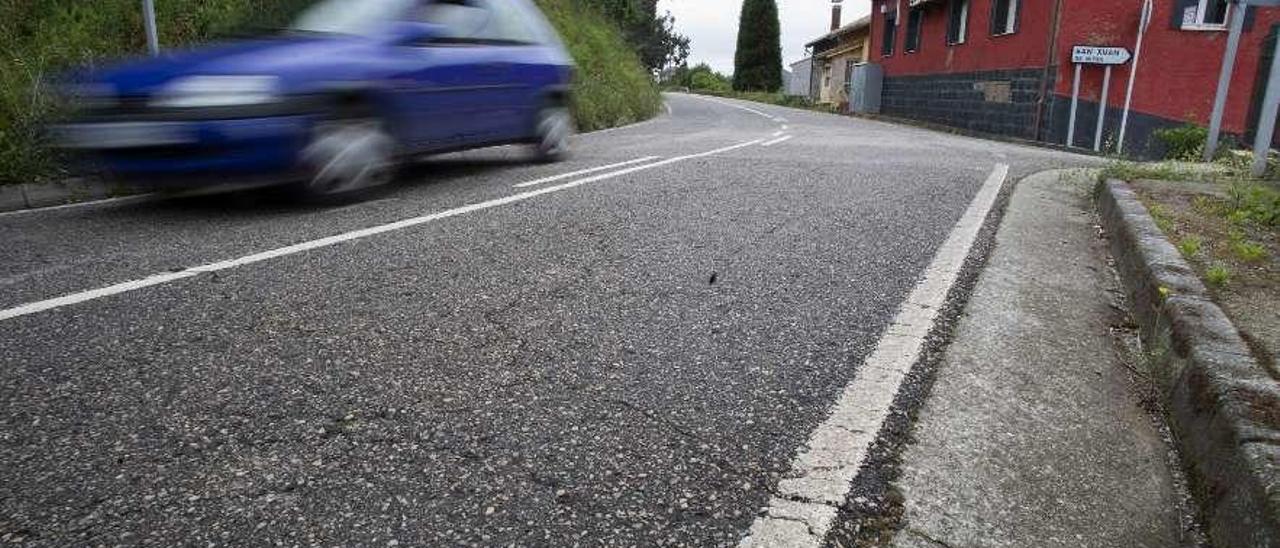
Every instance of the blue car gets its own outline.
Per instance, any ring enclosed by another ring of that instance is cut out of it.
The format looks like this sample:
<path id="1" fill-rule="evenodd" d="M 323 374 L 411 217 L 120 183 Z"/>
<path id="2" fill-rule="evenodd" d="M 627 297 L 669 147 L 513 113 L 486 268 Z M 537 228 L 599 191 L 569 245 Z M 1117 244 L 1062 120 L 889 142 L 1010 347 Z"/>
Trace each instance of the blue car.
<path id="1" fill-rule="evenodd" d="M 574 125 L 570 112 L 573 64 L 552 27 L 529 0 L 324 0 L 308 8 L 287 31 L 269 38 L 186 51 L 90 71 L 69 79 L 66 89 L 77 107 L 71 121 L 51 128 L 57 144 L 89 154 L 101 168 L 126 181 L 174 188 L 227 183 L 290 183 L 307 196 L 336 196 L 386 183 L 398 162 L 417 155 L 512 143 L 528 144 L 535 158 L 552 162 L 565 156 Z"/>

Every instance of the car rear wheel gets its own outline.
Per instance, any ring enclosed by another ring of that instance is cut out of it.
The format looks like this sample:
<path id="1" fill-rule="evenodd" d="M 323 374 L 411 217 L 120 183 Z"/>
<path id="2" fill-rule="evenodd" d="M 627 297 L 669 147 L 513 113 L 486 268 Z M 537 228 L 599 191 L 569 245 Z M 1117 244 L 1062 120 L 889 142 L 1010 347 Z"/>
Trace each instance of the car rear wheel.
<path id="1" fill-rule="evenodd" d="M 382 122 L 376 118 L 365 116 L 350 116 L 319 123 L 313 131 L 311 140 L 301 153 L 302 162 L 306 169 L 306 179 L 299 185 L 299 189 L 306 198 L 323 199 L 351 196 L 359 191 L 383 185 L 390 181 L 393 173 L 395 144 Z"/>
<path id="2" fill-rule="evenodd" d="M 571 112 L 567 106 L 548 106 L 542 108 L 538 113 L 535 129 L 535 139 L 534 148 L 535 156 L 539 161 L 550 162 L 563 160 L 568 156 L 570 149 L 570 139 L 574 132 L 574 124 Z"/>

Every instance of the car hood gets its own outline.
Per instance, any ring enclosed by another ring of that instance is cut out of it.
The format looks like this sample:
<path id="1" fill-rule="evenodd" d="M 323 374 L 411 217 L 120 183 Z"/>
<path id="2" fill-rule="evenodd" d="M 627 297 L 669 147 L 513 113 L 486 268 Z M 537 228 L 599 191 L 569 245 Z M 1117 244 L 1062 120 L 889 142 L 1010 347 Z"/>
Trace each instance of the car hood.
<path id="1" fill-rule="evenodd" d="M 148 96 L 174 79 L 197 75 L 268 75 L 280 78 L 284 91 L 292 92 L 312 81 L 320 80 L 333 81 L 362 77 L 361 63 L 355 62 L 376 45 L 366 37 L 336 36 L 300 37 L 289 36 L 207 46 L 196 49 L 165 52 L 156 57 L 135 60 L 80 73 L 70 79 L 79 83 L 109 87 L 114 94 L 125 96 Z"/>

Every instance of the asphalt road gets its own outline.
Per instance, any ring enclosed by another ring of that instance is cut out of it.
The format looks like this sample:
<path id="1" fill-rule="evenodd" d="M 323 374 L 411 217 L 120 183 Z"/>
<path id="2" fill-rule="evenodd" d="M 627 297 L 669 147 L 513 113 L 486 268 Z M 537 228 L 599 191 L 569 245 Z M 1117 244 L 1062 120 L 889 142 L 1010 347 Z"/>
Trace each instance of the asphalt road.
<path id="1" fill-rule="evenodd" d="M 0 309 L 16 313 L 0 322 L 0 530 L 4 540 L 35 545 L 585 545 L 734 545 L 745 535 L 811 431 L 821 423 L 996 164 L 1009 164 L 1011 178 L 1082 161 L 1060 153 L 803 111 L 672 95 L 669 114 L 641 125 L 578 137 L 574 159 L 555 165 L 528 164 L 519 149 L 491 149 L 428 159 L 370 201 L 338 207 L 295 206 L 257 193 L 0 215 Z M 119 291 L 81 293 L 338 235 L 339 239 Z M 515 184 L 650 156 L 655 159 L 517 189 Z M 82 302 L 47 302 L 74 293 Z"/>

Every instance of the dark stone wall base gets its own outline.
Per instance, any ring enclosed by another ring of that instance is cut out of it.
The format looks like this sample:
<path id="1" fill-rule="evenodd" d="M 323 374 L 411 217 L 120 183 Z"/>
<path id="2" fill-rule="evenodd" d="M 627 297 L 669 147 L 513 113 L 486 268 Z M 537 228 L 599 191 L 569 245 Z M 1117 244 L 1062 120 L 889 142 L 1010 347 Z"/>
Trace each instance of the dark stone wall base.
<path id="1" fill-rule="evenodd" d="M 942 124 L 967 130 L 1034 140 L 1038 137 L 1034 133 L 1038 99 L 1043 73 L 1042 69 L 1018 69 L 980 72 L 913 76 L 885 77 L 881 112 L 885 115 Z"/>
<path id="2" fill-rule="evenodd" d="M 1037 131 L 1037 117 L 1040 111 L 1039 96 L 1044 73 L 1040 68 L 913 76 L 885 77 L 881 112 L 888 116 L 944 125 L 970 131 L 1065 145 L 1070 115 L 1071 97 L 1050 93 L 1043 108 L 1044 118 Z M 1165 152 L 1165 145 L 1153 136 L 1158 129 L 1182 126 L 1187 122 L 1132 111 L 1129 118 L 1123 155 L 1139 159 L 1161 159 Z M 1096 101 L 1079 100 L 1074 147 L 1093 149 L 1099 105 Z M 1108 105 L 1102 141 L 1102 152 L 1114 152 L 1119 133 L 1123 105 Z M 1113 79 L 1112 85 L 1124 85 L 1120 79 Z M 1049 81 L 1047 89 L 1052 90 L 1056 83 Z M 1000 88 L 1007 85 L 1008 95 Z M 1058 72 L 1050 69 L 1050 77 Z"/>

